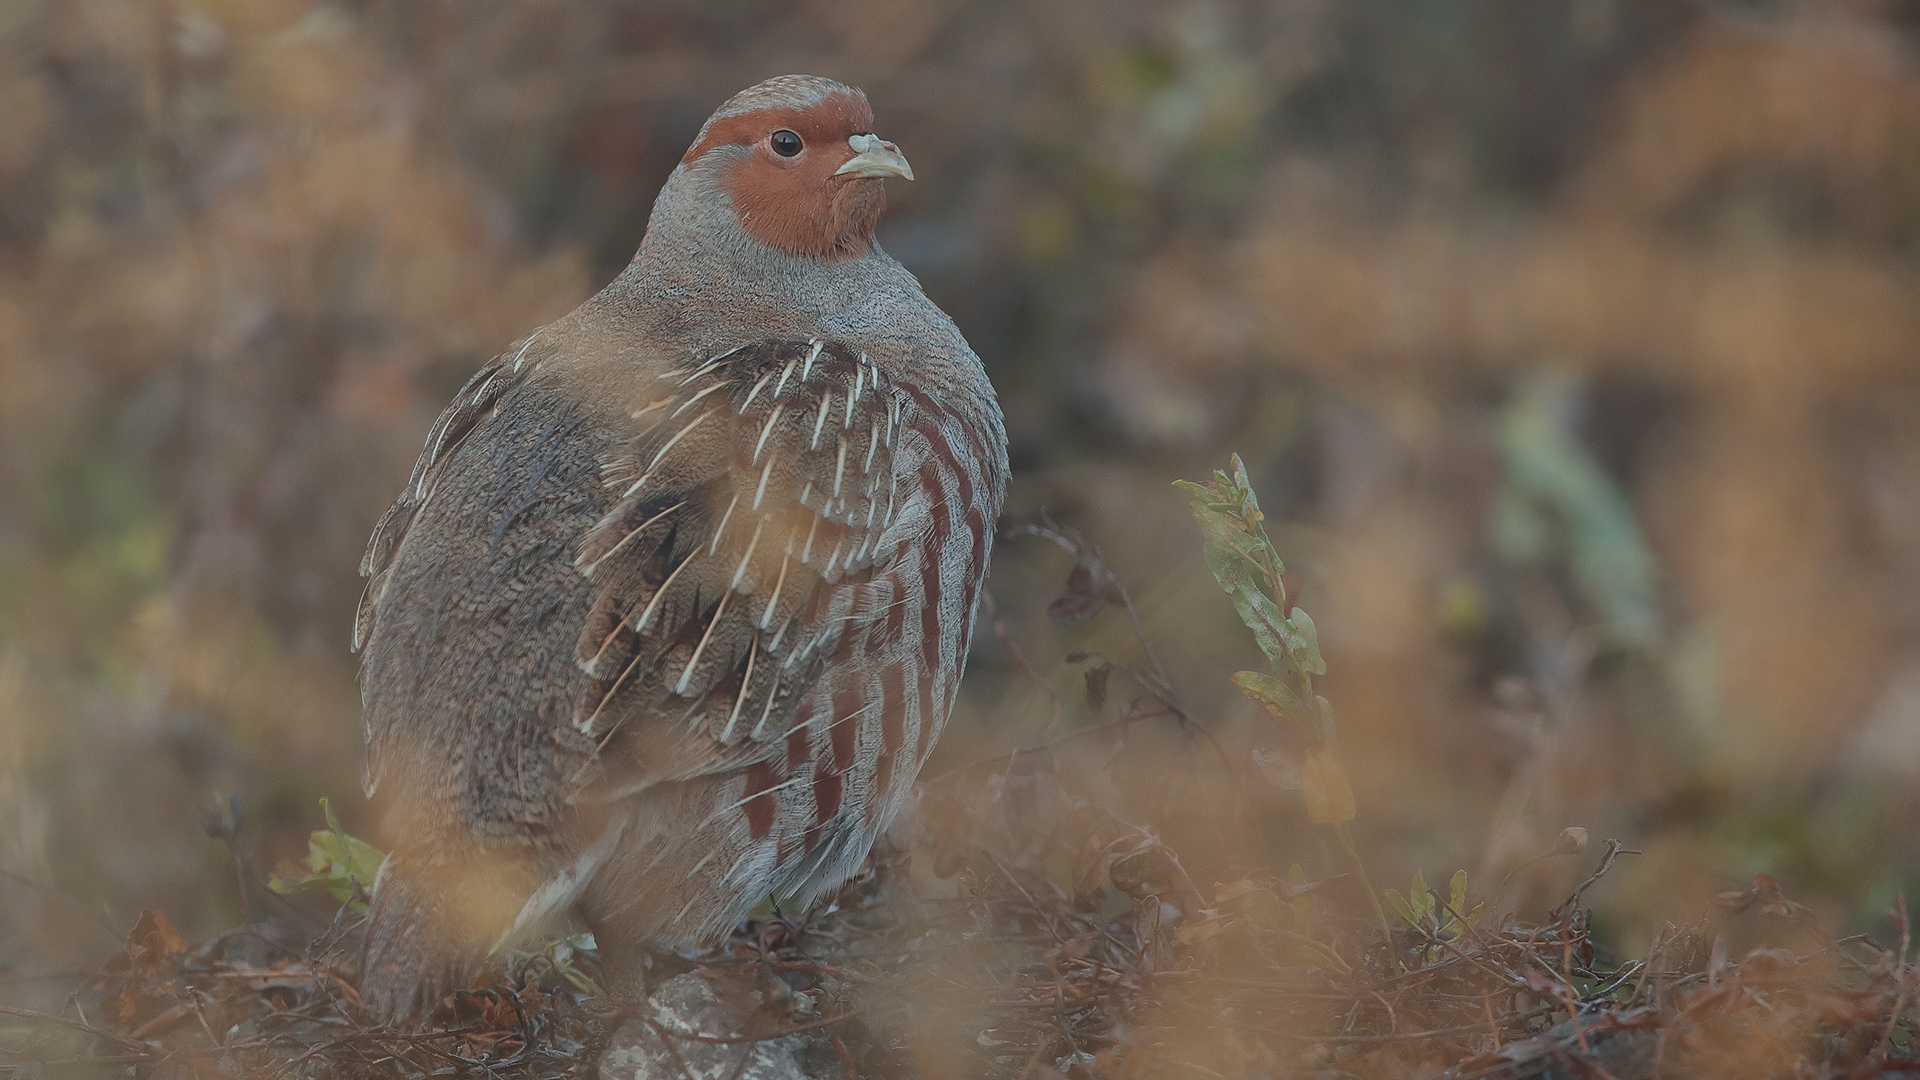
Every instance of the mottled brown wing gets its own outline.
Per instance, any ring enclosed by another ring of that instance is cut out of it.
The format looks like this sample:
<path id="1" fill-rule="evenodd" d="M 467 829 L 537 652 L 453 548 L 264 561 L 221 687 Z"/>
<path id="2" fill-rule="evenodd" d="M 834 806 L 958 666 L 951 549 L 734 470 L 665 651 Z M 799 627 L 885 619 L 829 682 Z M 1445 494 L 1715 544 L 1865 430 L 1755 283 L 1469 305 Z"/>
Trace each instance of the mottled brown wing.
<path id="1" fill-rule="evenodd" d="M 572 793 L 566 778 L 584 775 L 592 763 L 592 744 L 569 725 L 573 702 L 588 691 L 571 649 L 592 590 L 572 564 L 581 539 L 610 503 L 597 479 L 615 435 L 583 410 L 577 395 L 530 359 L 522 365 L 524 350 L 493 362 L 477 373 L 437 420 L 407 486 L 375 530 L 362 566 L 369 579 L 357 620 L 367 744 L 367 790 L 392 780 L 390 791 L 408 823 L 397 835 L 419 837 L 455 826 L 482 837 L 544 837 L 563 825 Z"/>
<path id="2" fill-rule="evenodd" d="M 356 613 L 353 648 L 360 651 L 371 632 L 377 607 L 388 581 L 396 553 L 421 505 L 426 501 L 440 465 L 462 445 L 482 419 L 490 415 L 508 389 L 516 383 L 520 374 L 519 362 L 524 353 L 525 342 L 519 350 L 497 357 L 475 373 L 440 415 L 428 433 L 425 446 L 400 496 L 376 524 L 358 570 L 368 580 Z"/>
<path id="3" fill-rule="evenodd" d="M 845 636 L 859 633 L 893 603 L 893 581 L 875 575 L 917 537 L 902 519 L 893 448 L 906 393 L 890 384 L 867 358 L 829 341 L 764 341 L 667 374 L 637 393 L 631 409 L 639 433 L 606 463 L 604 481 L 617 501 L 583 540 L 577 564 L 595 583 L 596 594 L 577 643 L 577 659 L 596 689 L 577 703 L 573 722 L 600 745 L 613 793 L 740 767 L 767 757 L 767 744 L 783 739 Z"/>

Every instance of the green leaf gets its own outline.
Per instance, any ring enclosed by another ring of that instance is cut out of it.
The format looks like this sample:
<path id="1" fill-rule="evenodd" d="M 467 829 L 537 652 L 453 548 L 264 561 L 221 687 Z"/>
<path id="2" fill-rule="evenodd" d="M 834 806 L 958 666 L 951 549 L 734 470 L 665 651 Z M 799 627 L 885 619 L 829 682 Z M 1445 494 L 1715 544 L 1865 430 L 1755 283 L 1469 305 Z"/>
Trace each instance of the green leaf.
<path id="1" fill-rule="evenodd" d="M 1278 928 L 1287 910 L 1278 896 L 1265 889 L 1253 891 L 1245 900 L 1245 916 L 1251 924 L 1261 929 L 1270 930 Z"/>
<path id="2" fill-rule="evenodd" d="M 1203 550 L 1209 569 L 1224 592 L 1231 594 L 1253 583 L 1252 579 L 1240 554 L 1232 548 L 1226 540 L 1209 535 L 1205 542 Z"/>
<path id="3" fill-rule="evenodd" d="M 1353 819 L 1356 815 L 1356 805 L 1350 785 L 1333 743 L 1327 740 L 1310 742 L 1300 760 L 1300 781 L 1304 803 L 1310 821 L 1316 824 L 1337 825 Z"/>
<path id="4" fill-rule="evenodd" d="M 369 893 L 385 858 L 385 853 L 366 842 L 345 832 L 332 811 L 329 800 L 323 797 L 321 805 L 330 830 L 338 842 L 337 863 L 350 877 L 364 883 Z"/>
<path id="5" fill-rule="evenodd" d="M 1239 671 L 1232 676 L 1232 681 L 1242 693 L 1264 705 L 1275 719 L 1299 723 L 1311 722 L 1315 715 L 1292 689 L 1275 677 L 1256 671 Z"/>
<path id="6" fill-rule="evenodd" d="M 1236 511 L 1219 512 L 1203 508 L 1194 510 L 1196 519 L 1209 543 L 1219 546 L 1221 557 L 1228 559 L 1237 580 L 1250 580 L 1249 573 L 1263 577 L 1267 573 L 1263 562 L 1272 557 L 1270 546 L 1258 535 L 1248 528 Z"/>
<path id="7" fill-rule="evenodd" d="M 1177 480 L 1176 486 L 1200 497 L 1190 504 L 1190 509 L 1210 544 L 1219 544 L 1222 559 L 1230 552 L 1233 560 L 1247 563 L 1262 586 L 1266 579 L 1284 573 L 1284 566 L 1260 523 L 1263 518 L 1251 489 L 1234 489 L 1222 474 L 1216 473 L 1219 488 Z M 1232 582 L 1221 576 L 1222 565 L 1210 557 L 1210 565 L 1224 588 L 1231 592 Z M 1247 570 L 1237 570 L 1235 576 L 1247 574 Z"/>
<path id="8" fill-rule="evenodd" d="M 1467 878 L 1464 869 L 1454 873 L 1450 882 L 1448 906 L 1449 910 L 1439 925 L 1437 937 L 1457 938 L 1476 921 L 1483 905 L 1476 905 L 1469 910 L 1467 906 Z"/>
<path id="9" fill-rule="evenodd" d="M 1284 619 L 1279 617 L 1279 609 L 1266 595 L 1253 588 L 1243 586 L 1232 591 L 1234 606 L 1243 623 L 1253 634 L 1257 643 L 1271 662 L 1278 666 L 1287 665 L 1290 654 L 1289 645 L 1290 633 Z"/>
<path id="10" fill-rule="evenodd" d="M 1418 927 L 1420 921 L 1411 904 L 1397 890 L 1389 889 L 1383 893 L 1382 900 L 1387 911 L 1397 920 L 1410 927 Z"/>
<path id="11" fill-rule="evenodd" d="M 1432 911 L 1432 901 L 1429 888 L 1421 871 L 1416 869 L 1413 875 L 1409 899 L 1411 905 L 1420 918 L 1423 926 Z"/>
<path id="12" fill-rule="evenodd" d="M 1173 486 L 1190 495 L 1194 496 L 1196 500 L 1205 501 L 1213 495 L 1209 488 L 1200 483 L 1183 480 L 1174 480 Z"/>
<path id="13" fill-rule="evenodd" d="M 1579 388 L 1565 376 L 1544 375 L 1531 380 L 1517 391 L 1501 419 L 1501 454 L 1505 483 L 1494 500 L 1490 532 L 1503 555 L 1517 561 L 1561 560 L 1602 619 L 1608 639 L 1622 645 L 1646 644 L 1658 629 L 1657 565 L 1642 535 L 1632 502 L 1595 458 L 1572 425 L 1570 402 Z"/>
<path id="14" fill-rule="evenodd" d="M 1290 639 L 1294 631 L 1278 604 L 1265 592 L 1254 585 L 1246 585 L 1240 591 L 1249 607 L 1269 632 L 1282 639 Z"/>
<path id="15" fill-rule="evenodd" d="M 1323 967 L 1341 974 L 1350 974 L 1352 969 L 1330 946 L 1314 940 L 1304 935 L 1282 930 L 1281 936 L 1295 945 L 1295 958 L 1307 964 Z"/>
<path id="16" fill-rule="evenodd" d="M 1294 632 L 1289 638 L 1289 654 L 1300 670 L 1316 675 L 1324 675 L 1327 670 L 1319 649 L 1317 630 L 1311 619 L 1302 608 L 1295 606 L 1290 612 L 1287 620 Z"/>
<path id="17" fill-rule="evenodd" d="M 308 856 L 305 862 L 285 861 L 269 875 L 268 885 L 273 891 L 284 894 L 314 886 L 325 888 L 336 900 L 363 913 L 366 909 L 365 896 L 370 895 L 385 855 L 375 847 L 344 832 L 327 799 L 322 798 L 321 805 L 328 828 L 311 833 Z"/>
<path id="18" fill-rule="evenodd" d="M 604 992 L 594 979 L 574 965 L 577 953 L 598 949 L 593 935 L 587 932 L 556 938 L 533 950 L 513 950 L 507 955 L 525 970 L 530 966 L 534 972 L 546 968 L 563 979 L 577 991 L 587 995 L 598 996 Z"/>
<path id="19" fill-rule="evenodd" d="M 1235 452 L 1230 454 L 1229 463 L 1232 470 L 1232 483 L 1236 488 L 1244 491 L 1250 489 L 1250 483 L 1241 457 Z"/>

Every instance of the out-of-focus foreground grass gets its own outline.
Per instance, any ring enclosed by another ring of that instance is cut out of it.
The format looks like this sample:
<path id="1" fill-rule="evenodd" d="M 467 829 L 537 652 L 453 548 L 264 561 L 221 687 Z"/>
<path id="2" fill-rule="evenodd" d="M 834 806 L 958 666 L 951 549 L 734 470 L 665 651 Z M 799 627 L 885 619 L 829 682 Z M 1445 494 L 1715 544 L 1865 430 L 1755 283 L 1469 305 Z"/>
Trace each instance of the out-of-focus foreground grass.
<path id="1" fill-rule="evenodd" d="M 1911 4 L 1348 0 L 735 3 L 475 0 L 10 0 L 0 12 L 0 991 L 32 997 L 39 977 L 96 962 L 143 907 L 207 929 L 241 917 L 228 850 L 202 832 L 205 809 L 239 793 L 248 873 L 302 852 L 322 794 L 364 835 L 356 688 L 348 642 L 360 547 L 446 397 L 485 357 L 590 294 L 637 246 L 653 193 L 714 103 L 766 75 L 808 70 L 862 85 L 921 179 L 895 187 L 881 240 L 957 318 L 1001 387 L 1017 465 L 1007 523 L 1050 515 L 1104 548 L 1202 737 L 1164 721 L 1058 746 L 1044 767 L 1221 875 L 1253 856 L 1334 870 L 1289 786 L 1289 744 L 1226 679 L 1259 658 L 1208 574 L 1176 477 L 1201 477 L 1238 449 L 1321 633 L 1364 850 L 1382 884 L 1467 869 L 1491 906 L 1537 914 L 1587 868 L 1534 858 L 1571 824 L 1644 850 L 1588 898 L 1626 949 L 1764 869 L 1836 923 L 1871 929 L 1896 888 L 1920 881 L 1920 27 Z M 1004 636 L 983 632 L 926 807 L 967 805 L 968 761 L 1124 718 L 1127 694 L 1087 695 L 1101 656 L 1141 663 L 1123 619 L 1058 627 L 1044 609 L 1068 565 L 1053 544 L 1003 541 L 990 587 Z M 1219 760 L 1267 785 L 1223 827 Z"/>

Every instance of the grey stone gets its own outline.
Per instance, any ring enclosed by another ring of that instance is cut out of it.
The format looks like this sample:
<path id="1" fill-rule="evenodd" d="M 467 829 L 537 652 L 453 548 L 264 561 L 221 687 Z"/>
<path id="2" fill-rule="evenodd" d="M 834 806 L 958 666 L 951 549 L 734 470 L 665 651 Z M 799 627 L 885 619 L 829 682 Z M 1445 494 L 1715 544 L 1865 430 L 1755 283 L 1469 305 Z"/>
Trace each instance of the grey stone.
<path id="1" fill-rule="evenodd" d="M 818 1080 L 807 1066 L 820 1058 L 806 1033 L 758 1041 L 719 1044 L 661 1035 L 660 1031 L 713 1038 L 733 1038 L 741 1035 L 745 1020 L 739 1008 L 723 1002 L 699 972 L 688 972 L 665 982 L 649 997 L 643 1016 L 630 1019 L 618 1029 L 599 1065 L 600 1080 Z"/>

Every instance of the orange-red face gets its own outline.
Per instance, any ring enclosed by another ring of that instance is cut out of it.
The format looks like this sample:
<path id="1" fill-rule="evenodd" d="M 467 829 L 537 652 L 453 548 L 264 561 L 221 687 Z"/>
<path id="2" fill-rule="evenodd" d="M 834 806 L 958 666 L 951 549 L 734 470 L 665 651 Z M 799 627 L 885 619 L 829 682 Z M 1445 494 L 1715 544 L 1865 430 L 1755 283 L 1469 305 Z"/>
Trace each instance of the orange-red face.
<path id="1" fill-rule="evenodd" d="M 885 200 L 883 176 L 913 177 L 898 149 L 872 135 L 872 111 L 862 96 L 842 91 L 803 108 L 769 107 L 726 117 L 713 123 L 682 160 L 691 164 L 717 147 L 745 145 L 751 152 L 723 165 L 719 183 L 731 198 L 742 229 L 780 252 L 834 259 L 856 257 L 866 251 Z"/>

